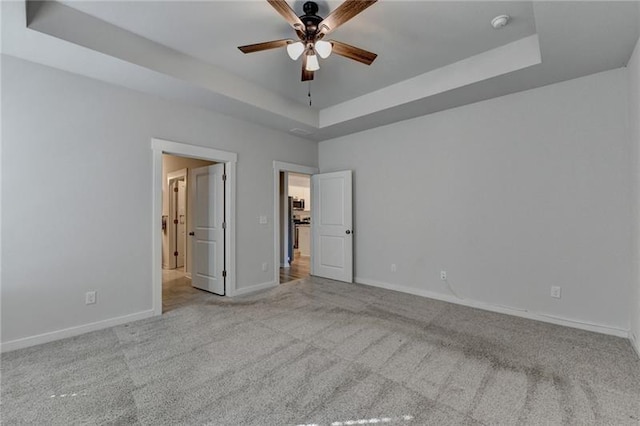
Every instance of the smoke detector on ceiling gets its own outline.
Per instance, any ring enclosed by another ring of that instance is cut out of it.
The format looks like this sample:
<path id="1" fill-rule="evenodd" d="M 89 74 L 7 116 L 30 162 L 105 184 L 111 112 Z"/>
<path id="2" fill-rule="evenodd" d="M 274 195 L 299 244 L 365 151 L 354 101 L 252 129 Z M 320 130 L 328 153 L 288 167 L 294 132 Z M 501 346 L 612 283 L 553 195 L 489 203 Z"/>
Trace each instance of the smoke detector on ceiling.
<path id="1" fill-rule="evenodd" d="M 492 19 L 491 24 L 492 25 L 494 29 L 500 29 L 507 25 L 510 19 L 511 18 L 507 15 L 499 15 Z"/>

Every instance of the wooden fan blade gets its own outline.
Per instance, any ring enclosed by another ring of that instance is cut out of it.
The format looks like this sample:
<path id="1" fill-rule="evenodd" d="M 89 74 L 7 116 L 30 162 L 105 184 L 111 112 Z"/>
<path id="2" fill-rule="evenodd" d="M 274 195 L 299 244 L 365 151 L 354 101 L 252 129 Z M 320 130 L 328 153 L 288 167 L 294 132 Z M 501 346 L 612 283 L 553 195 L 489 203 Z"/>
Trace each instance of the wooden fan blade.
<path id="1" fill-rule="evenodd" d="M 277 48 L 284 47 L 289 43 L 293 41 L 289 39 L 283 39 L 281 40 L 277 40 L 260 43 L 252 44 L 250 45 L 240 46 L 237 48 L 246 54 L 261 51 Z"/>
<path id="2" fill-rule="evenodd" d="M 267 0 L 270 5 L 298 32 L 303 31 L 305 27 L 303 23 L 292 8 L 288 4 L 285 0 Z"/>
<path id="3" fill-rule="evenodd" d="M 301 81 L 309 81 L 314 79 L 314 72 L 312 71 L 308 71 L 306 70 L 307 60 L 307 55 L 305 54 L 303 55 L 302 64 L 302 68 Z"/>
<path id="4" fill-rule="evenodd" d="M 345 0 L 342 4 L 327 16 L 318 26 L 321 36 L 325 35 L 334 30 L 360 13 L 373 4 L 378 0 Z"/>
<path id="5" fill-rule="evenodd" d="M 332 53 L 369 65 L 377 58 L 377 54 L 364 50 L 363 49 L 340 42 L 333 40 L 328 41 L 333 45 Z"/>

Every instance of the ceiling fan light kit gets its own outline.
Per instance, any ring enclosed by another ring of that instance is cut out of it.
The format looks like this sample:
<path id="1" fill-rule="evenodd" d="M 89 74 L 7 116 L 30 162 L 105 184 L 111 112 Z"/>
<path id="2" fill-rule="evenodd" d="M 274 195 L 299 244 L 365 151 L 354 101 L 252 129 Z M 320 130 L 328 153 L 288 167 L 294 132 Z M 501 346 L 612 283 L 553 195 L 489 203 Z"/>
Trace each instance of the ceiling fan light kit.
<path id="1" fill-rule="evenodd" d="M 305 50 L 305 47 L 303 43 L 299 41 L 295 42 L 293 41 L 287 45 L 287 52 L 290 58 L 295 61 L 296 60 L 300 57 Z"/>
<path id="2" fill-rule="evenodd" d="M 323 59 L 325 59 L 329 57 L 332 51 L 332 44 L 329 42 L 322 40 L 317 40 L 314 46 L 315 50 L 319 56 Z"/>
<path id="3" fill-rule="evenodd" d="M 318 59 L 316 54 L 310 53 L 307 56 L 306 67 L 304 68 L 308 71 L 316 71 L 320 68 Z"/>
<path id="4" fill-rule="evenodd" d="M 302 67 L 302 81 L 314 80 L 314 72 L 320 69 L 318 58 L 326 59 L 333 53 L 369 65 L 376 59 L 376 54 L 350 45 L 333 40 L 322 40 L 325 36 L 363 11 L 378 0 L 346 0 L 324 19 L 317 15 L 318 5 L 312 1 L 307 1 L 303 6 L 304 15 L 297 16 L 285 0 L 266 0 L 270 5 L 286 20 L 298 35 L 299 41 L 289 40 L 277 40 L 237 47 L 245 54 L 277 48 L 286 46 L 288 56 L 294 61 L 303 56 Z"/>

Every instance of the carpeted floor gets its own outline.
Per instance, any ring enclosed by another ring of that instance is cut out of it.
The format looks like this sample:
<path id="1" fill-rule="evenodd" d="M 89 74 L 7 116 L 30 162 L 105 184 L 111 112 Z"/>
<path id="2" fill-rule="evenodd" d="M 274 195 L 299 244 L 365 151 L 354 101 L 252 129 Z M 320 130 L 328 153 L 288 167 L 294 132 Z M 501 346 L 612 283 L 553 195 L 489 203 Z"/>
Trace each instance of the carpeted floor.
<path id="1" fill-rule="evenodd" d="M 386 290 L 310 278 L 255 295 L 230 300 L 207 295 L 158 317 L 2 355 L 1 414 L 2 424 L 122 424 L 309 425 L 396 424 L 418 425 L 477 424 L 606 424 L 619 425 L 640 423 L 640 365 L 627 340 L 472 309 Z"/>

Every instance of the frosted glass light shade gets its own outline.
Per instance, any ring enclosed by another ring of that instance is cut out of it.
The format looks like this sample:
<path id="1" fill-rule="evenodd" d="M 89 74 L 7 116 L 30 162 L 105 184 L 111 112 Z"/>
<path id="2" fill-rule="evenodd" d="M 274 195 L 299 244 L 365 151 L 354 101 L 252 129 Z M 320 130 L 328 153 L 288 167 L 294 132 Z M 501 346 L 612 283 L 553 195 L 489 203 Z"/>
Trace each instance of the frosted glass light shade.
<path id="1" fill-rule="evenodd" d="M 298 41 L 298 42 L 289 43 L 287 46 L 287 52 L 291 59 L 293 60 L 297 60 L 302 54 L 305 50 L 305 46 L 302 42 Z"/>
<path id="2" fill-rule="evenodd" d="M 320 66 L 316 55 L 312 54 L 307 56 L 306 70 L 309 71 L 314 71 L 319 70 Z"/>
<path id="3" fill-rule="evenodd" d="M 320 40 L 315 43 L 315 49 L 318 55 L 323 59 L 325 59 L 331 54 L 332 50 L 332 44 L 329 42 L 322 40 Z"/>

